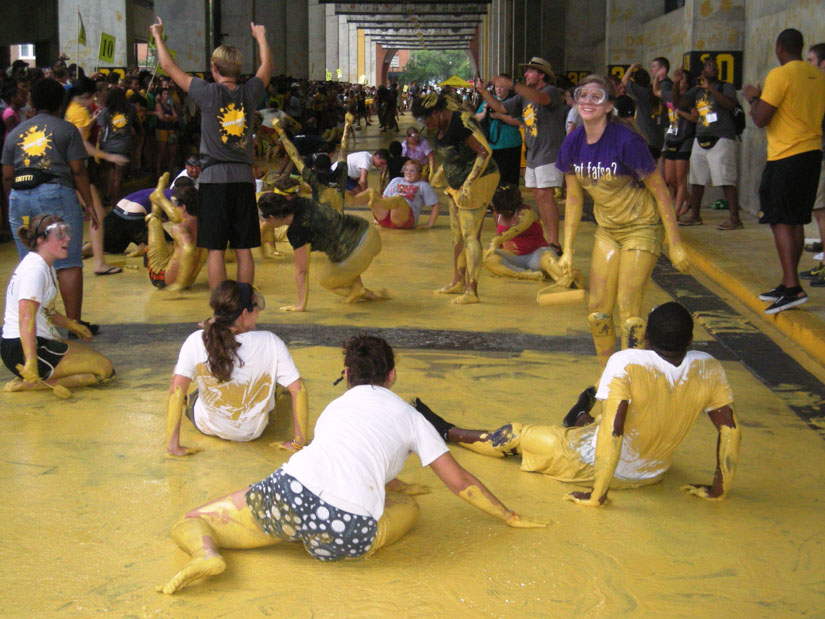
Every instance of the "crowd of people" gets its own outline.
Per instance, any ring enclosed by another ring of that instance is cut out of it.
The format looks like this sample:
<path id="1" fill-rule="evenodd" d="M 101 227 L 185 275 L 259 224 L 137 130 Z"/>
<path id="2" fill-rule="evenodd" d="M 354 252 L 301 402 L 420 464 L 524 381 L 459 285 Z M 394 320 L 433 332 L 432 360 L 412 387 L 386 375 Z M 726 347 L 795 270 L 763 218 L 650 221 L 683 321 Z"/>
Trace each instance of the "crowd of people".
<path id="1" fill-rule="evenodd" d="M 155 287 L 187 288 L 206 265 L 213 316 L 184 342 L 174 371 L 167 408 L 166 449 L 171 456 L 193 455 L 201 449 L 180 444 L 184 415 L 198 432 L 233 442 L 259 438 L 274 407 L 276 384 L 291 396 L 293 437 L 279 446 L 296 453 L 267 479 L 186 513 L 172 534 L 193 559 L 160 590 L 169 593 L 226 569 L 218 549 L 269 546 L 281 541 L 302 541 L 311 555 L 324 561 L 367 556 L 407 534 L 418 516 L 414 495 L 428 490 L 395 478 L 413 450 L 459 498 L 514 527 L 542 527 L 546 522 L 516 514 L 451 457 L 445 440 L 490 456 L 522 456 L 522 469 L 593 487 L 590 492 L 572 492 L 569 500 L 586 505 L 605 505 L 609 487 L 636 487 L 661 480 L 672 454 L 700 413 L 706 411 L 719 432 L 714 482 L 684 488 L 690 494 L 717 501 L 728 493 L 736 466 L 740 433 L 722 366 L 708 355 L 691 351 L 693 319 L 679 303 L 665 303 L 642 316 L 644 293 L 666 240 L 672 264 L 683 273 L 689 266 L 678 225 L 699 225 L 702 193 L 708 183 L 723 188 L 731 214 L 720 230 L 741 229 L 737 199 L 737 95 L 732 85 L 719 80 L 717 63 L 709 58 L 696 78 L 678 68 L 670 80 L 668 59 L 654 58 L 649 73 L 634 63 L 620 81 L 592 74 L 567 89 L 540 56 L 523 64 L 523 81 L 503 74 L 458 93 L 414 86 L 403 89 L 272 78 L 272 57 L 263 26 L 250 24 L 261 62 L 253 76 L 241 76 L 242 57 L 236 47 L 220 46 L 211 55 L 211 76 L 191 76 L 176 65 L 164 41 L 162 20 L 150 27 L 165 76 L 143 73 L 89 77 L 58 62 L 47 72 L 16 66 L 3 85 L 5 135 L 2 162 L 9 223 L 21 260 L 8 286 L 2 341 L 2 361 L 15 376 L 5 391 L 46 388 L 64 397 L 68 389 L 109 381 L 116 373 L 108 359 L 82 344 L 62 340 L 57 327 L 88 342 L 98 328 L 82 320 L 82 218 L 90 221 L 90 247 L 98 276 L 117 273 L 103 258 L 104 251 L 142 254 Z M 584 287 L 574 260 L 586 193 L 592 199 L 596 228 L 589 271 L 589 326 L 602 373 L 595 387 L 587 388 L 559 426 L 506 425 L 491 431 L 456 428 L 418 400 L 409 406 L 390 391 L 395 378 L 394 353 L 386 341 L 370 336 L 353 337 L 343 347 L 347 393 L 329 404 L 310 429 L 307 390 L 285 344 L 275 334 L 255 328 L 266 299 L 255 286 L 254 247 L 276 258 L 275 241 L 293 246 L 297 302 L 281 311 L 307 311 L 311 251 L 327 254 L 320 283 L 348 303 L 389 299 L 387 292 L 367 289 L 361 277 L 382 249 L 380 228 L 434 227 L 441 201 L 433 188 L 444 188 L 450 218 L 453 278 L 438 294 L 452 294 L 454 305 L 478 304 L 480 267 L 500 276 L 553 281 L 562 289 Z M 780 67 L 770 72 L 763 88 L 747 86 L 742 90 L 756 127 L 768 127 L 768 161 L 760 189 L 761 221 L 771 225 L 783 270 L 782 284 L 764 295 L 771 314 L 807 301 L 797 274 L 803 231 L 814 207 L 824 212 L 821 145 L 825 87 L 825 45 L 814 45 L 805 64 L 801 34 L 786 29 L 775 42 Z M 419 123 L 386 149 L 349 152 L 363 121 L 369 126 L 373 108 L 383 132 L 398 132 L 398 113 L 408 110 Z M 145 169 L 155 175 L 144 189 L 124 196 L 124 179 Z M 491 204 L 497 232 L 485 253 L 479 241 L 483 218 Z M 533 191 L 537 212 L 526 206 L 519 188 L 522 146 L 526 147 L 524 187 Z M 559 202 L 566 189 L 564 244 L 559 233 Z M 375 224 L 344 210 L 367 204 Z M 236 278 L 227 278 L 226 250 L 235 253 Z M 825 281 L 825 265 L 809 272 L 814 282 Z M 276 172 L 269 167 L 282 150 L 284 159 Z M 379 171 L 379 188 L 369 185 L 372 170 Z M 427 223 L 418 224 L 424 206 L 431 208 Z M 53 307 L 59 291 L 65 314 Z M 621 349 L 617 354 L 617 312 Z"/>

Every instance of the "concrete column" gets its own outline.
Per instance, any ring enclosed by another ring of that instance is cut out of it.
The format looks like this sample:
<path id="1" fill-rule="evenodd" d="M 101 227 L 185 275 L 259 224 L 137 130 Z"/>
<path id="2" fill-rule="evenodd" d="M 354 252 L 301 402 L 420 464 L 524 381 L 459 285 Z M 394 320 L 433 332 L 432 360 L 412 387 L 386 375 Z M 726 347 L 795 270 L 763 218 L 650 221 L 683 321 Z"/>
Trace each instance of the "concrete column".
<path id="1" fill-rule="evenodd" d="M 350 50 L 349 28 L 345 16 L 338 15 L 338 64 L 334 67 L 330 67 L 333 74 L 333 80 L 340 81 L 346 81 L 346 76 L 348 71 Z M 336 72 L 339 68 L 342 73 L 341 78 L 338 77 Z"/>
<path id="2" fill-rule="evenodd" d="M 500 48 L 499 59 L 497 73 L 506 72 L 516 76 L 513 72 L 513 47 L 511 43 L 513 34 L 512 11 L 512 2 L 509 0 L 503 0 L 499 6 L 499 33 Z"/>
<path id="3" fill-rule="evenodd" d="M 285 52 L 286 60 L 286 72 L 296 77 L 305 78 L 309 76 L 309 67 L 308 50 L 309 44 L 308 21 L 308 4 L 306 0 L 300 2 L 293 1 L 286 3 L 284 19 L 286 48 Z"/>
<path id="4" fill-rule="evenodd" d="M 286 73 L 286 32 L 290 26 L 286 23 L 287 5 L 286 0 L 269 0 L 265 2 L 252 0 L 252 5 L 254 9 L 254 18 L 256 23 L 260 23 L 266 27 L 268 43 L 272 51 L 273 63 L 273 75 Z M 253 70 L 257 70 L 259 60 L 257 56 L 257 46 L 252 39 L 251 44 L 255 50 L 254 65 Z M 227 26 L 222 24 L 222 31 L 227 32 Z M 246 23 L 246 34 L 249 35 L 249 25 Z M 224 0 L 222 7 L 228 3 Z"/>
<path id="5" fill-rule="evenodd" d="M 310 79 L 315 80 L 325 80 L 326 43 L 326 12 L 325 5 L 320 4 L 318 0 L 308 0 L 308 74 Z"/>
<path id="6" fill-rule="evenodd" d="M 365 50 L 367 70 L 367 85 L 373 85 L 377 83 L 376 52 L 376 48 L 375 44 L 370 37 L 366 37 L 365 44 Z"/>
<path id="7" fill-rule="evenodd" d="M 604 51 L 606 0 L 595 0 L 585 3 L 574 0 L 567 0 L 565 8 L 565 26 L 564 30 L 565 54 L 563 69 L 571 71 L 583 71 L 604 73 L 605 58 Z"/>
<path id="8" fill-rule="evenodd" d="M 325 44 L 325 54 L 324 73 L 329 70 L 332 74 L 332 79 L 335 79 L 335 69 L 339 64 L 339 40 L 338 17 L 335 13 L 333 4 L 325 4 L 325 27 L 326 31 Z"/>
<path id="9" fill-rule="evenodd" d="M 167 44 L 169 48 L 177 52 L 175 62 L 185 71 L 204 71 L 209 69 L 211 52 L 208 48 L 208 8 L 206 0 L 194 0 L 184 3 L 174 0 L 155 0 L 154 6 L 155 14 L 162 18 L 167 32 Z"/>
<path id="10" fill-rule="evenodd" d="M 526 50 L 525 46 L 526 42 L 525 38 L 526 0 L 513 0 L 511 18 L 507 21 L 510 28 L 510 35 L 509 39 L 512 43 L 511 50 L 510 65 L 507 71 L 514 75 L 517 73 L 517 65 L 528 60 L 530 56 Z"/>
<path id="11" fill-rule="evenodd" d="M 358 31 L 354 24 L 348 24 L 349 53 L 347 67 L 342 67 L 344 74 L 343 80 L 350 82 L 357 82 L 358 76 Z"/>
<path id="12" fill-rule="evenodd" d="M 636 61 L 644 62 L 644 23 L 664 14 L 664 3 L 640 2 L 633 0 L 607 0 L 606 23 L 605 31 L 606 47 L 606 64 L 631 64 Z"/>
<path id="13" fill-rule="evenodd" d="M 60 44 L 60 50 L 65 52 L 90 75 L 99 66 L 109 66 L 122 67 L 127 65 L 127 49 L 128 41 L 126 0 L 85 0 L 81 2 L 58 2 L 58 25 Z M 114 62 L 104 63 L 98 60 L 101 32 L 115 37 Z M 76 44 L 78 32 L 78 9 L 79 7 L 86 33 L 87 46 Z"/>
<path id="14" fill-rule="evenodd" d="M 243 55 L 242 73 L 254 73 L 257 68 L 257 54 L 256 45 L 251 36 L 250 23 L 256 20 L 253 3 L 247 0 L 246 2 L 221 2 L 221 44 L 235 46 Z M 266 26 L 271 46 L 278 22 L 268 10 L 260 16 L 257 21 Z M 277 4 L 277 0 L 271 4 Z"/>

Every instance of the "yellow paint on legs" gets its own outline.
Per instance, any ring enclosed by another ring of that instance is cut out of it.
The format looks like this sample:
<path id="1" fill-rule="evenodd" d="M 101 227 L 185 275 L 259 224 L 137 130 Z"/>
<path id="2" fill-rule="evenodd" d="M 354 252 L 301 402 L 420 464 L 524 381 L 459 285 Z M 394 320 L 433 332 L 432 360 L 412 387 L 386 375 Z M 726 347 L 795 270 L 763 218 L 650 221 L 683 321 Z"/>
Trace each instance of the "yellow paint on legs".
<path id="1" fill-rule="evenodd" d="M 396 542 L 413 528 L 419 516 L 420 509 L 416 500 L 411 496 L 394 492 L 386 494 L 384 511 L 377 524 L 377 533 L 370 550 L 364 555 L 367 559 L 380 549 Z"/>
<path id="2" fill-rule="evenodd" d="M 67 352 L 56 367 L 49 381 L 67 387 L 76 387 L 87 386 L 100 383 L 114 376 L 114 369 L 109 359 L 92 349 L 79 343 L 69 342 Z"/>
<path id="3" fill-rule="evenodd" d="M 588 320 L 600 366 L 604 368 L 610 356 L 615 352 L 616 342 L 616 334 L 614 325 L 612 315 L 602 312 L 593 312 L 588 316 Z"/>
<path id="4" fill-rule="evenodd" d="M 490 251 L 485 254 L 483 261 L 483 266 L 493 274 L 503 277 L 508 277 L 536 281 L 540 281 L 544 279 L 544 274 L 540 271 L 522 270 L 518 271 L 507 266 L 500 255 L 494 251 Z"/>
<path id="5" fill-rule="evenodd" d="M 374 257 L 378 255 L 383 247 L 380 236 L 374 227 L 370 226 L 366 231 L 364 239 L 346 259 L 338 263 L 330 262 L 323 267 L 319 280 L 322 286 L 334 293 L 345 297 L 345 303 L 388 298 L 387 291 L 375 292 L 364 287 L 360 276 L 370 265 Z"/>
<path id="6" fill-rule="evenodd" d="M 627 319 L 622 323 L 621 340 L 622 349 L 634 348 L 637 349 L 644 349 L 645 345 L 644 336 L 646 324 L 645 320 L 638 316 L 634 316 Z"/>

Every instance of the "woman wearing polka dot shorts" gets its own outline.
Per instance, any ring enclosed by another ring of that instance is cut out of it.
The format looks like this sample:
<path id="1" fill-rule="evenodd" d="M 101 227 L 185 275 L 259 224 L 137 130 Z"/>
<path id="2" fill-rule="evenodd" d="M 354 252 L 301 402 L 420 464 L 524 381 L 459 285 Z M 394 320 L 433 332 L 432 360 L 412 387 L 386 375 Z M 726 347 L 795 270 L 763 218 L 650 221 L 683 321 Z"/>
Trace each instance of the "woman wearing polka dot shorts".
<path id="1" fill-rule="evenodd" d="M 188 564 L 158 591 L 171 594 L 194 581 L 222 573 L 226 566 L 218 548 L 254 548 L 274 545 L 283 541 L 301 541 L 312 557 L 326 562 L 369 555 L 396 541 L 412 529 L 418 517 L 418 505 L 411 495 L 429 492 L 427 486 L 406 483 L 396 479 L 411 451 L 418 455 L 423 466 L 429 466 L 451 491 L 481 510 L 504 521 L 509 526 L 521 528 L 546 527 L 546 521 L 520 516 L 503 505 L 483 484 L 454 460 L 442 438 L 421 414 L 389 390 L 396 378 L 393 350 L 380 338 L 363 335 L 351 338 L 344 347 L 344 374 L 349 388 L 346 393 L 329 404 L 317 421 L 314 440 L 266 479 L 187 513 L 173 528 L 172 535 L 178 545 L 192 556 Z"/>

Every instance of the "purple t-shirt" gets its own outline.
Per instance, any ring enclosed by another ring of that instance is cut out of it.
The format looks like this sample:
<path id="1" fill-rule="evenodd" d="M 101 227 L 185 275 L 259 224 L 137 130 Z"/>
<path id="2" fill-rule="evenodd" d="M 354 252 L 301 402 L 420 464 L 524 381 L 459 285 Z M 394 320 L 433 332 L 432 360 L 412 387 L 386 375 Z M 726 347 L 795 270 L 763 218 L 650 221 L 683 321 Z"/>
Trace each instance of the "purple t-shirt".
<path id="1" fill-rule="evenodd" d="M 610 228 L 625 227 L 629 225 L 657 223 L 659 219 L 655 200 L 642 181 L 656 169 L 656 165 L 642 136 L 617 122 L 609 121 L 600 139 L 595 144 L 588 144 L 584 127 L 579 127 L 569 134 L 563 142 L 556 163 L 557 168 L 566 174 L 573 174 L 594 200 L 594 214 L 599 225 Z"/>

